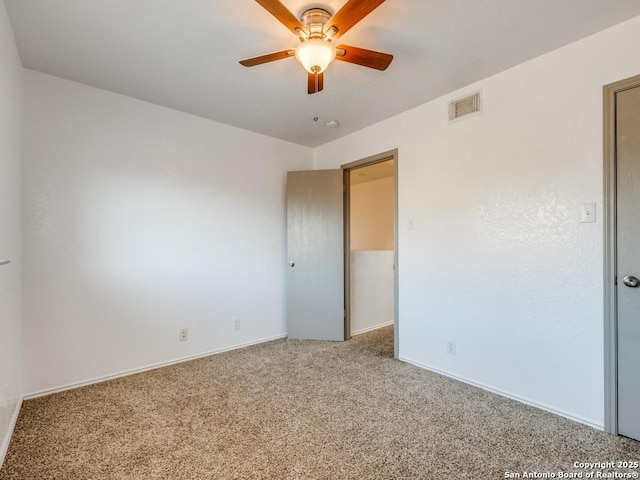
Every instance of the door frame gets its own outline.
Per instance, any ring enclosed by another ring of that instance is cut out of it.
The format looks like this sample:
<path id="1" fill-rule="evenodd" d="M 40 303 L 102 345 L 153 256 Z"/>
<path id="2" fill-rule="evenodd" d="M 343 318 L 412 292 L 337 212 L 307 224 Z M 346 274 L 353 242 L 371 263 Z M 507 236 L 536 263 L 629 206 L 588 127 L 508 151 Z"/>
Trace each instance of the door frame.
<path id="1" fill-rule="evenodd" d="M 394 149 L 345 164 L 341 165 L 343 171 L 345 191 L 344 196 L 344 286 L 345 295 L 344 299 L 345 311 L 345 340 L 351 339 L 351 331 L 350 270 L 351 258 L 350 251 L 350 172 L 356 169 L 390 160 L 394 160 L 394 246 L 393 253 L 394 275 L 394 357 L 398 359 L 399 351 L 399 301 L 398 296 L 399 286 L 398 263 L 398 183 L 398 149 Z"/>
<path id="2" fill-rule="evenodd" d="M 606 432 L 618 435 L 617 380 L 618 373 L 617 350 L 617 300 L 616 281 L 617 239 L 616 232 L 617 226 L 616 215 L 617 211 L 616 146 L 616 97 L 617 93 L 631 88 L 640 87 L 640 74 L 620 81 L 603 86 L 603 127 L 604 133 L 603 144 L 604 172 L 603 193 L 604 261 L 604 392 L 604 428 Z"/>

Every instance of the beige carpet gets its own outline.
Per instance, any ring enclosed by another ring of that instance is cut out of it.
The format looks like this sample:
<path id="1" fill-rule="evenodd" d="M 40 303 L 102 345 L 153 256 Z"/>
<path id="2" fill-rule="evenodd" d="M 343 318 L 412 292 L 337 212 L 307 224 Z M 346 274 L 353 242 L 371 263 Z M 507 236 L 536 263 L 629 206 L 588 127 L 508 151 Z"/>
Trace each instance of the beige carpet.
<path id="1" fill-rule="evenodd" d="M 340 343 L 281 340 L 24 402 L 1 474 L 1 480 L 143 479 L 505 479 L 505 472 L 640 472 L 636 469 L 574 469 L 574 462 L 640 460 L 640 443 L 604 433 L 392 359 L 392 329 L 386 328 Z"/>

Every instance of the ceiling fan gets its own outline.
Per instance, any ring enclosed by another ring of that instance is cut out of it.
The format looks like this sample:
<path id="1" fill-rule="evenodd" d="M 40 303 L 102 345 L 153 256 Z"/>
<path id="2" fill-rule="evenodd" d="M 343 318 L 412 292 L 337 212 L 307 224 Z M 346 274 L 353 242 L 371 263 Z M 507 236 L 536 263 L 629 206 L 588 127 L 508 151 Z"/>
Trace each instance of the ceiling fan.
<path id="1" fill-rule="evenodd" d="M 346 45 L 334 45 L 334 41 L 350 29 L 386 0 L 350 0 L 333 16 L 326 10 L 319 8 L 312 8 L 305 11 L 299 20 L 278 0 L 255 0 L 298 37 L 301 43 L 295 48 L 247 59 L 240 61 L 243 66 L 250 67 L 282 59 L 296 57 L 308 73 L 308 93 L 313 94 L 323 90 L 323 75 L 325 70 L 334 59 L 384 71 L 394 59 L 392 55 Z"/>

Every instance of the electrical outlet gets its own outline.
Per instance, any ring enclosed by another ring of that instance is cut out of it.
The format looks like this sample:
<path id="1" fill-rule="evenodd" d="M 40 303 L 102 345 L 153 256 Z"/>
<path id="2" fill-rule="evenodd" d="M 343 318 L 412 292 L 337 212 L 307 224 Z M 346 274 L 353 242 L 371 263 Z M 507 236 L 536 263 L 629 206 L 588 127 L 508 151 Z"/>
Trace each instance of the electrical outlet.
<path id="1" fill-rule="evenodd" d="M 446 345 L 446 352 L 447 354 L 456 355 L 456 342 L 453 340 L 447 340 Z"/>
<path id="2" fill-rule="evenodd" d="M 240 328 L 240 318 L 235 318 L 233 321 L 233 330 L 239 330 Z"/>
<path id="3" fill-rule="evenodd" d="M 179 341 L 183 342 L 188 340 L 188 328 L 181 328 L 179 332 Z"/>

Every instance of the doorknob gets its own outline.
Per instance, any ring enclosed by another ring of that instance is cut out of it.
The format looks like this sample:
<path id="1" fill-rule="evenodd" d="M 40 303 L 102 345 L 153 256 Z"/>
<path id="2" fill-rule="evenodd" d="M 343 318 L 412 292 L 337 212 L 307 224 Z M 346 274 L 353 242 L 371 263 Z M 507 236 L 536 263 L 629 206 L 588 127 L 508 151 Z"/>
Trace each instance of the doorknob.
<path id="1" fill-rule="evenodd" d="M 636 287 L 640 286 L 640 281 L 637 277 L 628 275 L 623 278 L 623 282 L 625 286 L 632 288 L 636 288 Z"/>
<path id="2" fill-rule="evenodd" d="M 292 269 L 295 265 L 296 264 L 292 261 L 291 262 L 290 260 L 289 265 Z"/>

